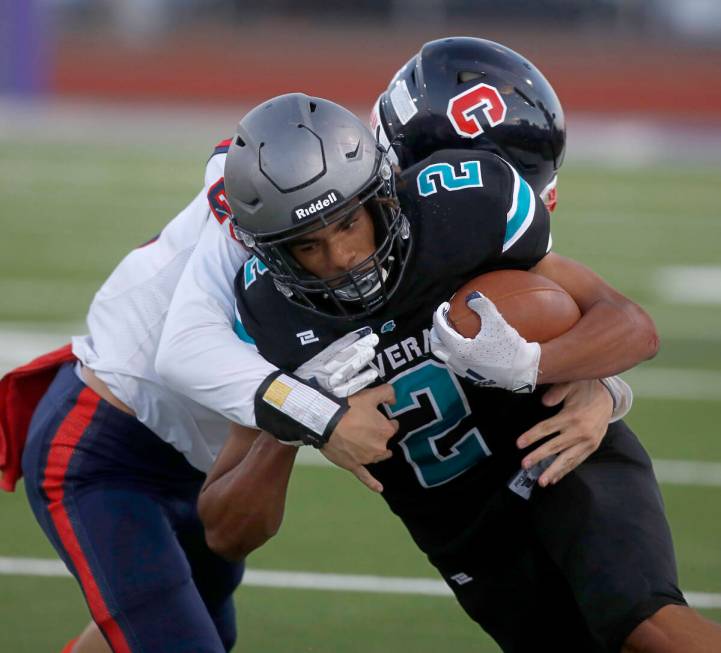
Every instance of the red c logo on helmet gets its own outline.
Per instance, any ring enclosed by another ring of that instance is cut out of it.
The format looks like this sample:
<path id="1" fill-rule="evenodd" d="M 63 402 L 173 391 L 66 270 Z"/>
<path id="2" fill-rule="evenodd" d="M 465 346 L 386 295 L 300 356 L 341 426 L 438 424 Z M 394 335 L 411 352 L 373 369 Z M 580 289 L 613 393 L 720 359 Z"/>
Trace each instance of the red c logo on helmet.
<path id="1" fill-rule="evenodd" d="M 495 87 L 481 83 L 449 99 L 447 115 L 457 133 L 462 137 L 473 138 L 481 134 L 484 130 L 477 117 L 471 113 L 476 109 L 481 108 L 490 126 L 493 127 L 503 122 L 508 108 L 499 92 Z"/>

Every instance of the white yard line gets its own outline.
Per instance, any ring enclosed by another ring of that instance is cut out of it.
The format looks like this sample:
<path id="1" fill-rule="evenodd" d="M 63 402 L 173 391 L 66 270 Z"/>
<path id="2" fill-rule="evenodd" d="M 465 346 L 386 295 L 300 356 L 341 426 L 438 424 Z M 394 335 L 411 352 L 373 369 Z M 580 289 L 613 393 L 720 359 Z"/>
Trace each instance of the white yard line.
<path id="1" fill-rule="evenodd" d="M 357 592 L 403 594 L 434 596 L 451 596 L 452 592 L 442 581 L 433 579 L 388 577 L 365 575 L 348 575 L 323 573 L 259 570 L 250 569 L 244 577 L 243 582 L 251 586 Z"/>
<path id="2" fill-rule="evenodd" d="M 653 459 L 654 470 L 659 483 L 667 485 L 679 485 L 713 487 L 721 487 L 721 463 L 713 462 L 704 462 L 681 460 L 673 460 Z"/>
<path id="3" fill-rule="evenodd" d="M 452 592 L 442 581 L 428 578 L 410 578 L 364 575 L 356 575 L 248 569 L 242 581 L 245 586 L 332 591 L 395 594 L 425 596 L 452 596 Z M 48 559 L 0 557 L 0 575 L 48 577 L 70 577 L 69 573 L 61 561 Z M 686 598 L 692 606 L 700 608 L 721 608 L 721 593 L 685 592 Z"/>
<path id="4" fill-rule="evenodd" d="M 721 400 L 721 372 L 710 370 L 678 369 L 650 367 L 643 367 L 632 370 L 624 375 L 632 386 L 636 397 L 656 399 Z M 69 341 L 68 333 L 82 332 L 82 325 L 60 325 L 57 332 L 49 333 L 37 331 L 31 324 L 26 328 L 0 329 L 0 374 Z M 658 460 L 654 462 L 659 481 L 664 484 L 721 486 L 721 463 L 716 463 L 674 460 Z M 299 453 L 298 464 L 311 466 L 329 466 L 328 461 L 314 450 L 305 448 Z"/>
<path id="5" fill-rule="evenodd" d="M 721 305 L 721 266 L 703 265 L 701 266 L 669 266 L 660 268 L 655 272 L 654 285 L 657 293 L 665 302 L 677 304 Z"/>
<path id="6" fill-rule="evenodd" d="M 691 400 L 721 400 L 721 371 L 692 369 L 652 367 L 641 366 L 623 375 L 633 387 L 635 396 L 642 398 L 680 399 Z M 0 374 L 1 374 L 69 341 L 69 333 L 81 333 L 85 330 L 81 325 L 60 327 L 53 333 L 40 332 L 28 325 L 27 330 L 20 327 L 8 329 L 0 328 Z"/>
<path id="7" fill-rule="evenodd" d="M 70 327 L 64 328 L 61 325 L 56 333 L 41 332 L 33 329 L 32 325 L 28 325 L 26 329 L 21 326 L 11 329 L 0 329 L 0 374 L 3 374 L 9 370 L 25 363 L 40 355 L 66 344 L 70 339 L 69 333 L 80 333 L 84 332 L 84 327 L 80 326 L 74 329 Z"/>
<path id="8" fill-rule="evenodd" d="M 704 462 L 681 460 L 653 459 L 654 470 L 659 483 L 667 485 L 697 486 L 710 487 L 721 487 L 721 462 Z M 316 450 L 309 447 L 302 447 L 296 459 L 296 465 L 334 469 L 338 469 Z"/>
<path id="9" fill-rule="evenodd" d="M 635 397 L 654 399 L 683 400 L 698 400 L 717 401 L 721 400 L 721 371 L 713 370 L 674 368 L 665 368 L 653 366 L 644 366 L 630 370 L 621 376 L 632 386 Z"/>

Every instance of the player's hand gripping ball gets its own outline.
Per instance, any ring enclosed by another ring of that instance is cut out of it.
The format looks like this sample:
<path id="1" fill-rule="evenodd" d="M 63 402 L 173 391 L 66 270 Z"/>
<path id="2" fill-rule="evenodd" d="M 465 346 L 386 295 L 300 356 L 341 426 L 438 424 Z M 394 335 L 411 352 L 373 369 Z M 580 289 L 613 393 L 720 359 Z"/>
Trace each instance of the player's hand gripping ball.
<path id="1" fill-rule="evenodd" d="M 514 270 L 501 270 L 481 275 L 467 283 L 455 293 L 450 302 L 442 303 L 434 314 L 431 336 L 431 350 L 457 374 L 478 385 L 502 388 L 516 392 L 531 392 L 535 387 L 540 356 L 540 344 L 559 336 L 571 328 L 580 317 L 580 311 L 572 298 L 559 286 L 550 280 L 532 273 Z"/>

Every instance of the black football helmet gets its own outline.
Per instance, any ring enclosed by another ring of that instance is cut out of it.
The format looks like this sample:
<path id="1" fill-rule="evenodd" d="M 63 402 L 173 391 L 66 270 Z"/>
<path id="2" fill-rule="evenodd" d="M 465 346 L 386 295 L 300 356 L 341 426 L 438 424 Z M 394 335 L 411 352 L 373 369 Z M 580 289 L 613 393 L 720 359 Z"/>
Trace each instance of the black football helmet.
<path id="1" fill-rule="evenodd" d="M 566 137 L 563 109 L 551 85 L 533 64 L 515 51 L 492 41 L 468 37 L 451 37 L 428 42 L 398 72 L 378 99 L 371 115 L 371 127 L 381 143 L 395 155 L 397 164 L 405 168 L 425 158 L 435 151 L 447 148 L 480 149 L 494 152 L 510 163 L 548 204 L 555 204 L 556 174 L 564 158 Z"/>
<path id="2" fill-rule="evenodd" d="M 410 229 L 397 200 L 392 163 L 365 124 L 347 109 L 327 100 L 294 93 L 273 98 L 252 109 L 240 122 L 227 154 L 224 176 L 225 192 L 232 214 L 232 224 L 237 236 L 267 267 L 277 287 L 289 301 L 323 315 L 350 319 L 368 315 L 386 303 L 398 285 L 410 251 Z M 362 203 L 373 218 L 376 249 L 370 256 L 342 274 L 331 278 L 318 278 L 304 269 L 291 254 L 288 245 L 351 214 Z"/>

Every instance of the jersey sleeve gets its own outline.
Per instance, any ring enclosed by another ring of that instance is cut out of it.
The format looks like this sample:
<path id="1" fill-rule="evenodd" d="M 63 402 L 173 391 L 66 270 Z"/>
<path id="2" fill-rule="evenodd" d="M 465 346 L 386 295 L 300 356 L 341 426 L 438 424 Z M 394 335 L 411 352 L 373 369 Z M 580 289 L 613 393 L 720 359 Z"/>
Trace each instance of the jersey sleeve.
<path id="1" fill-rule="evenodd" d="M 550 215 L 545 205 L 529 185 L 510 164 L 501 160 L 509 176 L 510 193 L 507 201 L 506 222 L 501 247 L 501 262 L 510 267 L 526 269 L 534 266 L 551 250 L 552 242 L 550 227 Z"/>
<path id="2" fill-rule="evenodd" d="M 238 337 L 233 287 L 234 277 L 249 255 L 241 245 L 223 235 L 209 219 L 197 245 L 187 262 L 173 295 L 161 337 L 155 364 L 157 373 L 169 387 L 232 421 L 255 428 L 254 399 L 256 390 L 267 376 L 278 369 L 260 356 L 253 345 Z"/>

